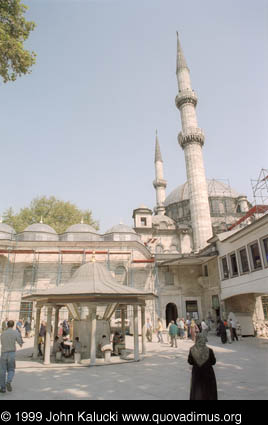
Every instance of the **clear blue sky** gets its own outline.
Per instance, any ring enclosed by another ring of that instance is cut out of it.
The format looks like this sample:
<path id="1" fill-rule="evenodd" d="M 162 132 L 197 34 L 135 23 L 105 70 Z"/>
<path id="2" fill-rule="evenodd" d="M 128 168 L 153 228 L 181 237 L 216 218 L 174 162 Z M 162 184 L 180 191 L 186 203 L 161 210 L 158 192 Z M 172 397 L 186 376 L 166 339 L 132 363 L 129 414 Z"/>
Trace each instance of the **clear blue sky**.
<path id="1" fill-rule="evenodd" d="M 257 179 L 261 168 L 267 168 L 268 146 L 268 1 L 228 0 L 223 1 L 201 0 L 23 0 L 29 7 L 27 18 L 35 21 L 37 26 L 27 42 L 27 47 L 37 52 L 37 62 L 30 75 L 21 77 L 14 83 L 0 84 L 1 156 L 0 176 L 1 180 L 0 214 L 11 205 L 17 211 L 28 204 L 35 196 L 54 195 L 63 200 L 74 202 L 81 209 L 91 209 L 103 232 L 121 220 L 126 224 L 133 225 L 132 210 L 143 203 L 151 208 L 155 207 L 155 192 L 153 186 L 155 129 L 158 129 L 168 193 L 186 179 L 184 155 L 176 139 L 181 128 L 180 115 L 173 102 L 177 93 L 176 68 L 176 30 L 178 30 L 185 56 L 191 71 L 192 85 L 198 96 L 197 114 L 199 125 L 205 131 L 206 139 L 203 151 L 207 178 L 228 179 L 232 187 L 252 200 L 251 179 Z"/>

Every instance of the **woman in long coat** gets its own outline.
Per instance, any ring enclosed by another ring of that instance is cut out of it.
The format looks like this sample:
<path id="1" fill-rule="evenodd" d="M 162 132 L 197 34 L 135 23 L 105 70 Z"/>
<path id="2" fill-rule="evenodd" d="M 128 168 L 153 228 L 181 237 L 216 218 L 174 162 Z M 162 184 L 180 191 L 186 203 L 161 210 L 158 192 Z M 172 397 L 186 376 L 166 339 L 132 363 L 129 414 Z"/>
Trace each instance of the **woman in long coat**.
<path id="1" fill-rule="evenodd" d="M 216 364 L 216 359 L 213 350 L 206 346 L 206 339 L 203 335 L 199 334 L 196 337 L 196 342 L 194 346 L 190 348 L 188 359 L 188 363 L 193 366 L 192 371 L 191 383 L 190 396 L 190 400 L 217 400 L 217 386 L 215 374 L 212 366 Z"/>
<path id="2" fill-rule="evenodd" d="M 227 337 L 226 328 L 223 321 L 221 320 L 219 320 L 219 332 L 221 339 L 221 340 L 224 345 L 227 341 Z"/>

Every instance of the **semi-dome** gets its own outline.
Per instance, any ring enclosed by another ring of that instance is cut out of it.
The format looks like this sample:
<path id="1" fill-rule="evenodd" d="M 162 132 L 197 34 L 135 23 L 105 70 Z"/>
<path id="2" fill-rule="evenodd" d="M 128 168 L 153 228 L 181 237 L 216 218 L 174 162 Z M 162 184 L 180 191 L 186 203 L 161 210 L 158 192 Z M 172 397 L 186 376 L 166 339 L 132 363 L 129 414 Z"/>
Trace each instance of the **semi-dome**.
<path id="1" fill-rule="evenodd" d="M 212 179 L 207 181 L 208 195 L 210 197 L 222 197 L 237 198 L 241 195 L 236 191 L 232 188 L 226 184 L 222 182 L 217 180 Z M 179 186 L 172 191 L 166 198 L 165 202 L 165 206 L 171 205 L 171 204 L 184 201 L 189 199 L 189 193 L 188 182 L 187 182 Z"/>
<path id="2" fill-rule="evenodd" d="M 69 226 L 65 232 L 66 233 L 81 233 L 85 232 L 98 233 L 97 230 L 90 225 L 85 223 L 78 223 L 80 224 L 76 224 Z"/>
<path id="3" fill-rule="evenodd" d="M 0 239 L 12 239 L 12 236 L 16 233 L 14 229 L 9 225 L 5 223 L 0 222 Z"/>

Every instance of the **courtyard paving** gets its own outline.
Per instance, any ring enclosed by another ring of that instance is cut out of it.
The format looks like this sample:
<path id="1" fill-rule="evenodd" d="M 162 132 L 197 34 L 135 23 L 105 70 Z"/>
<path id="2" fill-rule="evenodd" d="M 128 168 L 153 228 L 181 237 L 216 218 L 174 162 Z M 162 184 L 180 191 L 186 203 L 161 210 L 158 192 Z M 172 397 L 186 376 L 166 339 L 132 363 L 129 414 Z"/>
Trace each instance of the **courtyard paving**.
<path id="1" fill-rule="evenodd" d="M 191 369 L 187 362 L 188 351 L 193 342 L 189 340 L 178 340 L 178 348 L 171 348 L 167 342 L 160 344 L 155 341 L 147 344 L 147 354 L 138 362 L 114 364 L 106 366 L 84 367 L 74 367 L 68 364 L 64 365 L 53 364 L 49 368 L 32 361 L 29 356 L 32 352 L 33 338 L 26 340 L 23 349 L 17 349 L 17 366 L 12 393 L 0 394 L 0 399 L 13 400 L 133 400 L 189 400 Z M 220 338 L 210 334 L 208 345 L 214 350 L 217 362 L 214 368 L 217 380 L 219 400 L 268 400 L 268 339 L 248 337 L 234 343 L 222 345 Z M 133 349 L 133 337 L 127 336 L 127 346 Z"/>

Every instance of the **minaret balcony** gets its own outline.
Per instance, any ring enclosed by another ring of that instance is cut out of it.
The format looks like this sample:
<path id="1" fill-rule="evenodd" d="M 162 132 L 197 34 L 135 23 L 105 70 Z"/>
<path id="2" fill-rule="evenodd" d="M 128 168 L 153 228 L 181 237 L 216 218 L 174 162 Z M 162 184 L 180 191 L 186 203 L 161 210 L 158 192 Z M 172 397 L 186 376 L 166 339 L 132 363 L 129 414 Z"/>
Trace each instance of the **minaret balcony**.
<path id="1" fill-rule="evenodd" d="M 193 104 L 195 107 L 197 103 L 197 97 L 194 91 L 190 89 L 188 89 L 186 90 L 180 91 L 178 95 L 176 96 L 175 101 L 177 108 L 180 109 L 180 108 L 183 104 L 188 103 Z"/>
<path id="2" fill-rule="evenodd" d="M 178 141 L 181 147 L 184 148 L 187 144 L 192 143 L 197 143 L 203 146 L 205 138 L 205 136 L 203 130 L 199 128 L 195 127 L 188 127 L 186 131 L 180 132 L 178 136 Z"/>
<path id="3" fill-rule="evenodd" d="M 157 187 L 161 187 L 166 188 L 167 185 L 167 181 L 163 179 L 157 179 L 153 181 L 153 185 L 156 190 Z"/>

